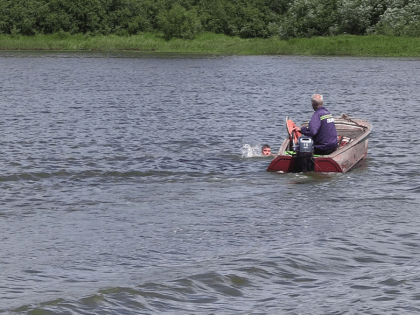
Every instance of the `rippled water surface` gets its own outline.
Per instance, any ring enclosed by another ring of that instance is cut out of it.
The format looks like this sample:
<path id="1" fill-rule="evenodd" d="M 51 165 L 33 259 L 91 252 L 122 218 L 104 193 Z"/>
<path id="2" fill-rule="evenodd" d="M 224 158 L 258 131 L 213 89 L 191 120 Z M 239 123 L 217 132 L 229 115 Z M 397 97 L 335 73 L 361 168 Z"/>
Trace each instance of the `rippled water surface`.
<path id="1" fill-rule="evenodd" d="M 1 242 L 0 313 L 11 314 L 412 314 L 420 311 L 419 135 L 417 129 L 420 112 L 420 61 L 413 59 L 294 57 L 280 56 L 260 57 L 70 53 L 19 53 L 1 52 L 0 57 L 0 131 L 0 236 Z M 374 128 L 370 138 L 368 158 L 355 169 L 345 174 L 275 174 L 265 172 L 271 158 L 247 157 L 243 149 L 269 143 L 276 152 L 285 136 L 284 120 L 287 115 L 299 123 L 311 117 L 310 97 L 312 93 L 324 93 L 326 106 L 335 116 L 344 113 L 369 120 Z"/>

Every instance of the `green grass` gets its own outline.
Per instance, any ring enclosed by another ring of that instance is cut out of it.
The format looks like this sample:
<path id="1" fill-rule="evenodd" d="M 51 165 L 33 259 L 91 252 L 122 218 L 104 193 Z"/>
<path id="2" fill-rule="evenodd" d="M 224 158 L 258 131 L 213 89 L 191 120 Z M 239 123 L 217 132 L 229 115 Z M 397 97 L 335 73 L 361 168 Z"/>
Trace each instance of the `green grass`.
<path id="1" fill-rule="evenodd" d="M 203 33 L 193 40 L 174 39 L 167 41 L 157 34 L 148 33 L 132 36 L 118 36 L 114 35 L 102 36 L 69 35 L 63 34 L 28 36 L 20 36 L 0 35 L 0 50 L 48 50 L 81 51 L 91 50 L 104 51 L 114 51 L 123 50 L 149 52 L 182 53 L 202 53 L 236 55 L 311 55 L 334 56 L 387 56 L 420 57 L 420 38 L 383 36 L 363 36 L 343 35 L 330 37 L 297 38 L 285 41 L 278 38 L 262 39 L 245 39 L 210 33 Z"/>

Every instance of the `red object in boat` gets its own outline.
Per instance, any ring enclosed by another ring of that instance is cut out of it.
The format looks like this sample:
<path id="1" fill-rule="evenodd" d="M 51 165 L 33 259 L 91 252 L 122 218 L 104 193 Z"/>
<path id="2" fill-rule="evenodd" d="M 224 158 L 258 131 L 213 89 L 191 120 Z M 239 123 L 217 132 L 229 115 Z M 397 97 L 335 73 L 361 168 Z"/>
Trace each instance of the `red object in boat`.
<path id="1" fill-rule="evenodd" d="M 286 120 L 286 125 L 290 140 L 291 139 L 293 139 L 294 144 L 297 144 L 298 142 L 299 137 L 302 135 L 301 132 L 297 131 L 294 131 L 295 128 L 297 128 L 296 124 L 291 120 L 287 117 Z"/>

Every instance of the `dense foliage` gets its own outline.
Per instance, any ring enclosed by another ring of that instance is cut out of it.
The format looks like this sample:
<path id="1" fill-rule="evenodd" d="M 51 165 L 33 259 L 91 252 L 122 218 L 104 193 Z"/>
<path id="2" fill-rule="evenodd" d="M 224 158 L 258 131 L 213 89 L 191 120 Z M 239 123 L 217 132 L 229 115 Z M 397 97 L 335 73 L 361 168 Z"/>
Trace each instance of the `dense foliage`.
<path id="1" fill-rule="evenodd" d="M 275 36 L 283 38 L 323 36 L 346 34 L 362 35 L 369 34 L 377 34 L 401 36 L 420 36 L 420 0 L 0 0 L 0 34 L 23 35 L 31 35 L 56 33 L 64 37 L 70 34 L 79 34 L 106 35 L 110 34 L 129 35 L 146 32 L 160 32 L 167 40 L 174 37 L 190 39 L 202 32 L 210 32 L 245 38 L 259 37 L 264 38 Z"/>

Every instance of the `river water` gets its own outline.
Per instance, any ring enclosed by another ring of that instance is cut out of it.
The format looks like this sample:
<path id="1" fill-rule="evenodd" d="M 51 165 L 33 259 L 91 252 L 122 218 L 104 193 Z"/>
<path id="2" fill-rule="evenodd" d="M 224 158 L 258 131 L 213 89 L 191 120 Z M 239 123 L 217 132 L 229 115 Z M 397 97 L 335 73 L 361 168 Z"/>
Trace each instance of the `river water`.
<path id="1" fill-rule="evenodd" d="M 420 112 L 420 63 L 418 59 L 324 57 L 152 55 L 133 53 L 62 53 L 0 52 L 1 151 L 0 158 L 0 237 L 1 241 L 0 314 L 412 314 L 420 311 L 419 133 L 417 129 Z M 314 93 L 324 93 L 325 105 L 335 116 L 344 113 L 370 121 L 373 126 L 367 159 L 347 174 L 278 174 L 265 172 L 271 159 L 248 154 L 247 148 L 258 150 L 266 142 L 277 152 L 286 134 L 284 122 L 287 115 L 299 124 L 312 116 L 310 97 Z"/>

